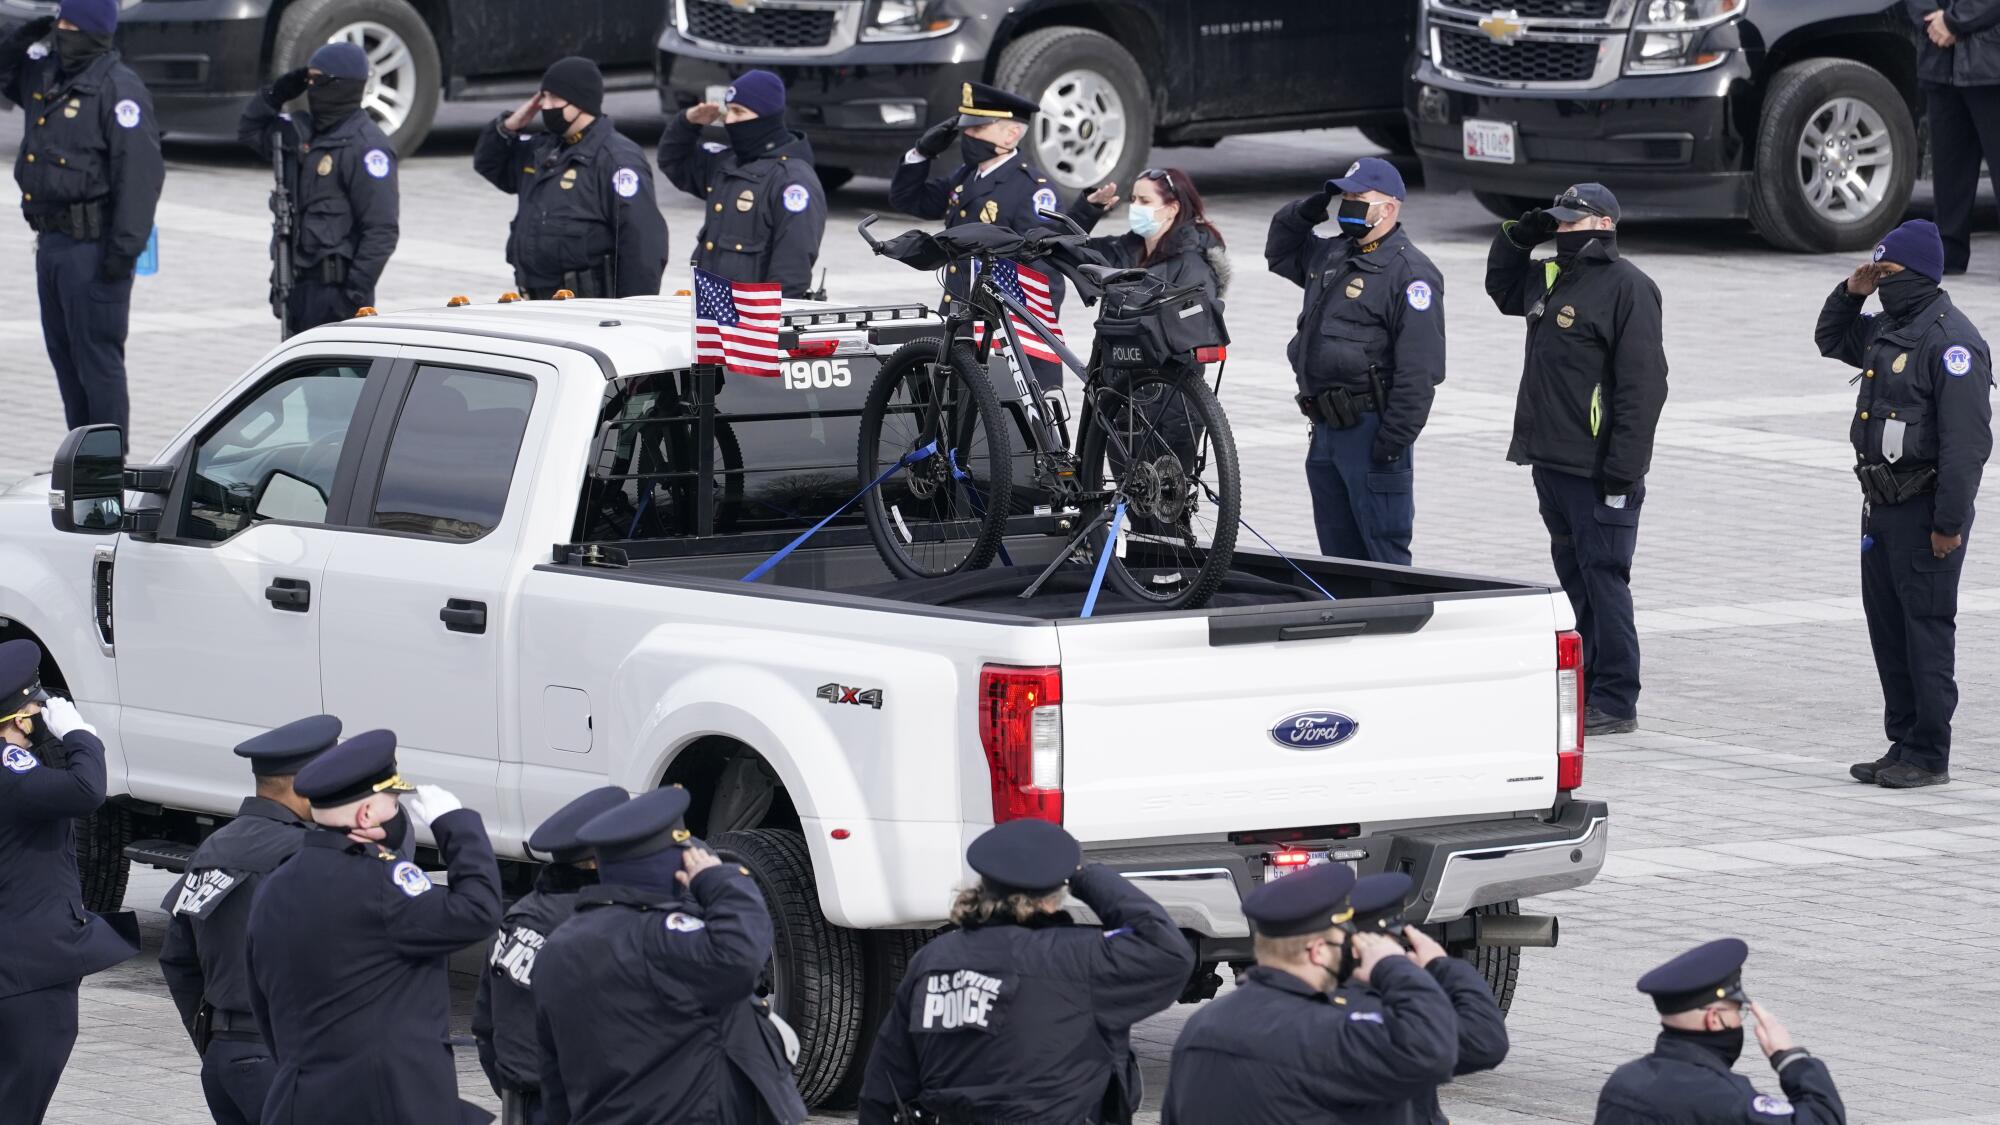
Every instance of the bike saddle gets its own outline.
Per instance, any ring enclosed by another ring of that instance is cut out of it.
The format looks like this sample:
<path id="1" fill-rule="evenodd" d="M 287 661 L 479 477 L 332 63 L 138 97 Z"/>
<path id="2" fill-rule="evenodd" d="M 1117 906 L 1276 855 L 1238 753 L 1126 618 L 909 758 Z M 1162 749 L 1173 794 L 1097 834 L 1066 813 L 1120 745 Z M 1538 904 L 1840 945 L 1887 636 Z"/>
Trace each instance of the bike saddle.
<path id="1" fill-rule="evenodd" d="M 1083 264 L 1078 267 L 1078 271 L 1086 278 L 1100 287 L 1122 282 L 1142 280 L 1150 276 L 1147 270 L 1140 268 L 1130 268 L 1093 264 Z"/>

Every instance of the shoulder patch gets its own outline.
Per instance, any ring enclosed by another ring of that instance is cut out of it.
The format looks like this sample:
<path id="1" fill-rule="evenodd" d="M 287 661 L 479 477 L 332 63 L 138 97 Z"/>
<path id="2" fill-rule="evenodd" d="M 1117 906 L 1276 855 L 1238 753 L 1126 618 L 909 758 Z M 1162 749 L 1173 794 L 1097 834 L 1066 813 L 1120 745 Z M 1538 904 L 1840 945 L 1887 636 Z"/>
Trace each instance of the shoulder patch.
<path id="1" fill-rule="evenodd" d="M 1943 363 L 1948 373 L 1954 377 L 1961 377 L 1970 371 L 1972 362 L 1971 354 L 1967 348 L 1961 345 L 1953 345 L 1943 353 Z"/>
<path id="2" fill-rule="evenodd" d="M 613 175 L 612 182 L 614 189 L 618 195 L 624 198 L 632 198 L 638 193 L 640 186 L 640 179 L 637 171 L 631 168 L 619 168 Z"/>
<path id="3" fill-rule="evenodd" d="M 1753 1113 L 1769 1116 L 1790 1117 L 1795 1111 L 1791 1103 L 1785 1097 L 1758 1095 L 1752 1099 L 1751 1108 Z"/>
<path id="4" fill-rule="evenodd" d="M 809 189 L 803 185 L 794 183 L 786 187 L 782 194 L 783 205 L 789 212 L 798 213 L 805 211 L 810 206 L 811 198 Z"/>
<path id="5" fill-rule="evenodd" d="M 1033 202 L 1038 211 L 1043 210 L 1053 211 L 1057 209 L 1057 196 L 1053 189 L 1046 187 L 1041 187 L 1033 193 Z"/>
<path id="6" fill-rule="evenodd" d="M 705 929 L 705 923 L 702 919 L 677 911 L 668 914 L 664 921 L 665 928 L 670 932 L 687 933 L 697 932 Z"/>
<path id="7" fill-rule="evenodd" d="M 702 142 L 701 148 L 705 151 L 712 154 L 718 154 L 728 150 L 728 146 L 722 143 L 714 141 Z"/>
<path id="8" fill-rule="evenodd" d="M 26 57 L 32 60 L 39 60 L 47 57 L 50 53 L 50 48 L 46 40 L 40 40 L 29 45 L 26 50 Z"/>
<path id="9" fill-rule="evenodd" d="M 382 179 L 387 177 L 391 169 L 391 158 L 385 150 L 377 148 L 368 151 L 363 158 L 364 167 L 370 176 L 377 179 Z"/>
<path id="10" fill-rule="evenodd" d="M 408 897 L 415 898 L 432 889 L 433 883 L 422 869 L 412 862 L 406 860 L 397 863 L 391 873 L 391 878 L 400 890 Z"/>
<path id="11" fill-rule="evenodd" d="M 1384 1024 L 1383 1014 L 1378 1011 L 1351 1011 L 1348 1018 L 1352 1022 L 1368 1022 L 1378 1024 Z"/>
<path id="12" fill-rule="evenodd" d="M 1420 279 L 1410 282 L 1406 289 L 1406 299 L 1410 307 L 1418 311 L 1426 311 L 1432 306 L 1433 292 L 1431 286 L 1425 281 Z"/>
<path id="13" fill-rule="evenodd" d="M 130 98 L 119 101 L 114 107 L 114 115 L 117 122 L 121 127 L 128 129 L 134 128 L 140 123 L 142 114 L 140 107 L 136 101 Z"/>
<path id="14" fill-rule="evenodd" d="M 24 774 L 38 767 L 40 763 L 28 750 L 19 747 L 8 745 L 0 755 L 0 764 L 8 770 L 17 774 Z"/>

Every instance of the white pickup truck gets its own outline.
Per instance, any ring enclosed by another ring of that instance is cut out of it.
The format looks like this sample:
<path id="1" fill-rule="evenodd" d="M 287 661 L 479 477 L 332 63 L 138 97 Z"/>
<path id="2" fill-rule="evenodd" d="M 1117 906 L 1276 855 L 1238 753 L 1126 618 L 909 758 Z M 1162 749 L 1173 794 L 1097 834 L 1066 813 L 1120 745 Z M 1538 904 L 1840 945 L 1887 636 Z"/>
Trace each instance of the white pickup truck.
<path id="1" fill-rule="evenodd" d="M 1015 595 L 1065 542 L 1062 514 L 1026 508 L 1010 524 L 1008 567 L 938 582 L 893 582 L 856 517 L 842 516 L 755 582 L 745 574 L 856 490 L 855 415 L 883 350 L 922 331 L 918 309 L 843 312 L 792 304 L 781 378 L 747 378 L 692 364 L 688 300 L 668 297 L 452 307 L 359 318 L 287 339 L 145 464 L 128 466 L 115 428 L 75 430 L 52 469 L 0 493 L 0 638 L 31 636 L 48 652 L 45 681 L 69 691 L 104 734 L 114 798 L 83 837 L 92 906 L 116 909 L 130 857 L 168 867 L 237 808 L 251 778 L 230 747 L 256 732 L 317 711 L 398 733 L 405 774 L 447 786 L 484 815 L 502 855 L 525 861 L 529 830 L 573 795 L 608 781 L 635 790 L 680 783 L 695 796 L 691 827 L 751 864 L 779 921 L 769 989 L 805 1042 L 799 1084 L 819 1104 L 853 1096 L 865 1042 L 911 950 L 943 919 L 968 841 L 1000 818 L 1052 818 L 1167 905 L 1200 953 L 1185 1000 L 1212 995 L 1221 965 L 1250 958 L 1240 896 L 1262 881 L 1319 861 L 1410 872 L 1421 890 L 1409 914 L 1483 968 L 1505 1004 L 1525 946 L 1554 944 L 1555 919 L 1519 914 L 1518 899 L 1590 882 L 1607 852 L 1607 805 L 1581 799 L 1580 652 L 1567 602 L 1546 587 L 1411 569 L 1240 550 L 1230 583 L 1206 609 L 1159 613 L 1107 599 L 1081 617 L 1082 567 L 1028 600 Z"/>

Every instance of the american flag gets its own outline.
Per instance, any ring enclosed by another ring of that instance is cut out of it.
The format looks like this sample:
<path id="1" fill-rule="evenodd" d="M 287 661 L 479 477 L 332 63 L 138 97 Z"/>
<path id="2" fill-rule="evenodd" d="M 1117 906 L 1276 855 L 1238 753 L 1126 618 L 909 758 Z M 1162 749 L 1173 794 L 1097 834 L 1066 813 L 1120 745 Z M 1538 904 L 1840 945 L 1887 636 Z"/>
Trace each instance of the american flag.
<path id="1" fill-rule="evenodd" d="M 1032 313 L 1060 340 L 1064 339 L 1055 311 L 1048 277 L 1034 270 L 1006 259 L 995 259 L 991 276 L 997 288 Z M 1027 356 L 1052 362 L 1060 362 L 1059 357 L 1017 316 L 1010 312 L 1008 316 Z M 974 339 L 977 344 L 983 338 L 985 327 L 982 322 L 974 325 Z M 1005 349 L 1004 336 L 997 345 Z"/>
<path id="2" fill-rule="evenodd" d="M 694 272 L 694 361 L 698 364 L 720 364 L 730 371 L 754 376 L 773 377 L 779 376 L 782 287 L 779 283 L 738 283 L 696 268 Z"/>

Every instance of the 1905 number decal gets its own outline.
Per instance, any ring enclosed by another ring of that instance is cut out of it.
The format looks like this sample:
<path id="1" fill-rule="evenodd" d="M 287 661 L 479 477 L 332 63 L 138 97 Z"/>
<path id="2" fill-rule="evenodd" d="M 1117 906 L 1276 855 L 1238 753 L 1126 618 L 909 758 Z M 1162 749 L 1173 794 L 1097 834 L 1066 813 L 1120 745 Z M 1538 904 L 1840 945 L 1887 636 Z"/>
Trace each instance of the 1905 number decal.
<path id="1" fill-rule="evenodd" d="M 844 358 L 833 359 L 795 360 L 782 363 L 785 389 L 800 390 L 825 389 L 850 386 L 853 381 L 849 360 Z"/>

